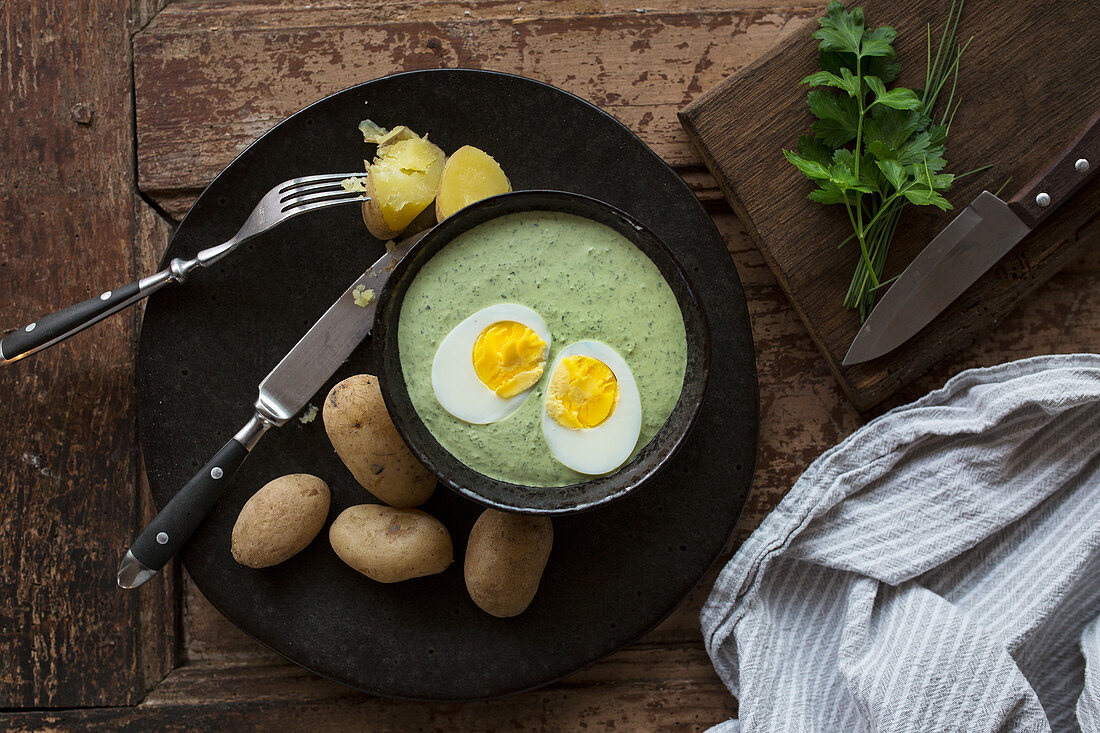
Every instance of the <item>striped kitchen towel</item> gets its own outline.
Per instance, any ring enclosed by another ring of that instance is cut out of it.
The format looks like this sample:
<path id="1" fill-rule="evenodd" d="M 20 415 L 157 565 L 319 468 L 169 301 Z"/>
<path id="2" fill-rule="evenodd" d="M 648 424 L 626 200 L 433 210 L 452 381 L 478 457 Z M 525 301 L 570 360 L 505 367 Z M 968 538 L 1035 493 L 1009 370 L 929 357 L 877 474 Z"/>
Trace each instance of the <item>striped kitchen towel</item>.
<path id="1" fill-rule="evenodd" d="M 717 671 L 739 700 L 739 719 L 719 724 L 713 731 L 809 732 L 824 731 L 1100 731 L 1100 410 L 1100 354 L 1039 357 L 960 374 L 935 393 L 879 417 L 818 458 L 722 571 L 700 617 L 706 646 Z"/>

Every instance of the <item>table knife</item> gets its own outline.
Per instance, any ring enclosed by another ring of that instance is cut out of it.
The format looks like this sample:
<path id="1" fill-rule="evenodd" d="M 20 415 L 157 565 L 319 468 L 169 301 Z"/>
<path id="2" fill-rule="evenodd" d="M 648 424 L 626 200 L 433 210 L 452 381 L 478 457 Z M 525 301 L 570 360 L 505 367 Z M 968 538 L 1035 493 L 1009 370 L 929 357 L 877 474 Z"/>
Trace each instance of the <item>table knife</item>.
<path id="1" fill-rule="evenodd" d="M 373 301 L 364 307 L 356 303 L 356 290 L 365 288 L 380 293 L 394 266 L 423 237 L 424 232 L 407 239 L 390 249 L 350 286 L 262 381 L 252 417 L 168 503 L 136 539 L 124 557 L 117 573 L 118 586 L 134 589 L 156 574 L 179 550 L 210 511 L 250 452 L 269 428 L 283 425 L 301 410 L 370 332 L 378 302 Z"/>
<path id="2" fill-rule="evenodd" d="M 874 359 L 891 351 L 920 331 L 1028 234 L 1074 194 L 1100 167 L 1100 115 L 1093 115 L 1084 132 L 1045 169 L 1006 203 L 985 190 L 926 246 L 881 299 L 859 331 L 843 361 L 844 366 Z"/>

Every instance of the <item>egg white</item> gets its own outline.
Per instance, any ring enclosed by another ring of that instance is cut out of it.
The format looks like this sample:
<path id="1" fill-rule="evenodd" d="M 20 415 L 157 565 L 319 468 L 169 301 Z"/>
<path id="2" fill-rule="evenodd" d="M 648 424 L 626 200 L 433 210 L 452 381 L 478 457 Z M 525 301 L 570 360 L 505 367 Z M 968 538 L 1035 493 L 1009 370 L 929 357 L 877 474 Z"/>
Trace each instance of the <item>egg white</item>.
<path id="1" fill-rule="evenodd" d="M 618 401 L 610 416 L 602 423 L 592 428 L 577 430 L 561 426 L 547 411 L 543 402 L 542 430 L 545 440 L 554 458 L 570 469 L 586 475 L 600 475 L 612 472 L 622 466 L 633 452 L 639 438 L 642 416 L 640 396 L 631 371 L 621 356 L 607 345 L 594 341 L 581 341 L 569 345 L 562 349 L 549 372 L 552 378 L 562 358 L 573 355 L 589 356 L 603 362 L 614 374 L 618 383 Z"/>
<path id="2" fill-rule="evenodd" d="M 437 401 L 451 415 L 470 424 L 488 424 L 506 418 L 519 408 L 530 393 L 530 389 L 507 399 L 500 397 L 481 381 L 474 368 L 472 355 L 475 342 L 484 329 L 497 322 L 512 321 L 525 325 L 537 334 L 546 343 L 548 355 L 551 341 L 550 331 L 541 317 L 532 309 L 517 304 L 499 304 L 483 308 L 459 323 L 442 340 L 433 359 L 431 381 Z"/>

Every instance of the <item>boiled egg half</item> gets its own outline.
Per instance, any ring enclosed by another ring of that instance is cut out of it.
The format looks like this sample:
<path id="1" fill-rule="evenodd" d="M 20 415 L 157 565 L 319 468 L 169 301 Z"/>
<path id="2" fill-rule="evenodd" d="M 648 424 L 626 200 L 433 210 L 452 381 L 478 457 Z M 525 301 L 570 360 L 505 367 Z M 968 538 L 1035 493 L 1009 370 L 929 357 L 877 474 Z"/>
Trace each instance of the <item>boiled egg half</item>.
<path id="1" fill-rule="evenodd" d="M 563 348 L 555 362 L 547 389 L 542 419 L 542 431 L 550 451 L 559 462 L 571 469 L 586 475 L 606 474 L 620 467 L 632 454 L 639 438 L 642 417 L 640 396 L 631 371 L 621 356 L 607 345 L 594 341 L 580 341 Z"/>
<path id="2" fill-rule="evenodd" d="M 550 332 L 542 318 L 532 309 L 517 304 L 498 304 L 480 310 L 456 325 L 440 343 L 433 361 L 431 378 L 433 390 L 440 405 L 450 414 L 470 424 L 488 424 L 508 417 L 521 406 L 529 391 L 543 375 L 551 338 Z"/>

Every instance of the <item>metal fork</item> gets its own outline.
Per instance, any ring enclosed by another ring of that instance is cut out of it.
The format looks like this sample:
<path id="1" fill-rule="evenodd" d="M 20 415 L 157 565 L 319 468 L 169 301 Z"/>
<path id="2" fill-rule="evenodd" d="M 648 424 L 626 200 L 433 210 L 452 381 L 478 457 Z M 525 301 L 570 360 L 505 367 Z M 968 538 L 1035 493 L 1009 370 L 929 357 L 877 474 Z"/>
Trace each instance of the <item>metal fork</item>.
<path id="1" fill-rule="evenodd" d="M 150 295 L 170 283 L 183 283 L 194 269 L 211 265 L 226 256 L 244 242 L 300 214 L 342 204 L 366 201 L 367 197 L 344 189 L 340 183 L 347 178 L 362 178 L 367 172 L 361 171 L 356 173 L 315 175 L 291 179 L 274 187 L 263 196 L 238 232 L 226 242 L 200 251 L 194 259 L 187 260 L 176 258 L 162 271 L 44 317 L 12 332 L 0 340 L 0 364 L 10 363 L 57 343 Z"/>

